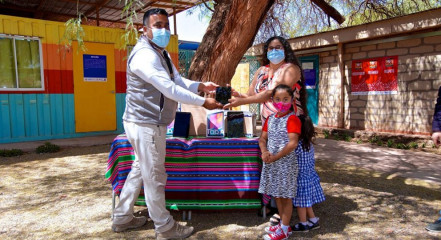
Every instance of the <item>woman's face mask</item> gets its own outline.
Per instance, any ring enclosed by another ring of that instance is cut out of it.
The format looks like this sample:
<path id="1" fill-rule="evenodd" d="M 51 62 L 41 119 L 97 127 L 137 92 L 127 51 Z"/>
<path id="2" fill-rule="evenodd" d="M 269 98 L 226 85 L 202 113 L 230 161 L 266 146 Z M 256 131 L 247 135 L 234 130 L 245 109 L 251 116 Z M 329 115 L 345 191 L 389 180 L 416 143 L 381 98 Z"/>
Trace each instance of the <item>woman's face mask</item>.
<path id="1" fill-rule="evenodd" d="M 158 46 L 162 48 L 164 48 L 168 45 L 170 38 L 170 31 L 164 28 L 159 29 L 157 28 L 151 28 L 152 30 L 153 38 L 151 39 L 150 40 Z"/>
<path id="2" fill-rule="evenodd" d="M 285 54 L 283 49 L 274 49 L 272 50 L 267 52 L 267 57 L 270 62 L 274 64 L 278 64 L 284 60 L 285 58 Z"/>

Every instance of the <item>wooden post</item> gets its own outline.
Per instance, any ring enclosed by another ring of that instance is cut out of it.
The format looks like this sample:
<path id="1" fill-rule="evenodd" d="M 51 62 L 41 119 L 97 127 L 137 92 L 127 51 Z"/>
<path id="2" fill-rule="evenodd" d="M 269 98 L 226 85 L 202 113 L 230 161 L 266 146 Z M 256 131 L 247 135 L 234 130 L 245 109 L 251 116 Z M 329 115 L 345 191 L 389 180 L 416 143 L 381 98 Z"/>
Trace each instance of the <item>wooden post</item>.
<path id="1" fill-rule="evenodd" d="M 337 60 L 340 72 L 341 78 L 340 100 L 340 107 L 338 125 L 339 128 L 344 128 L 345 126 L 345 81 L 346 78 L 345 73 L 345 67 L 343 59 L 343 51 L 344 51 L 343 47 L 343 43 L 339 42 L 337 48 L 337 53 L 338 51 Z"/>
<path id="2" fill-rule="evenodd" d="M 97 26 L 101 25 L 99 23 L 99 8 L 96 8 L 96 19 L 97 17 L 96 22 Z"/>

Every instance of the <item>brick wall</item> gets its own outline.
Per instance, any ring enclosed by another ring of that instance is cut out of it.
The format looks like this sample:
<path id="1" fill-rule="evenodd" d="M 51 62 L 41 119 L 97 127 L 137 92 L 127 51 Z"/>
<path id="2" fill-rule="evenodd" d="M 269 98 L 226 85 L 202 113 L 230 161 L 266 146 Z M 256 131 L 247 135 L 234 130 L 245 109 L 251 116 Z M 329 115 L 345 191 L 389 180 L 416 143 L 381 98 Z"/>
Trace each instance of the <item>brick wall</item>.
<path id="1" fill-rule="evenodd" d="M 345 128 L 399 133 L 422 134 L 429 134 L 431 130 L 431 125 L 436 97 L 438 89 L 441 84 L 441 36 L 433 36 L 389 42 L 371 44 L 353 47 L 343 46 L 343 57 L 346 79 L 345 86 Z M 352 60 L 379 57 L 384 56 L 398 56 L 398 93 L 389 95 L 350 95 L 351 68 Z M 340 96 L 341 78 L 337 60 L 337 50 L 308 55 L 319 55 L 320 63 L 319 98 L 319 126 L 330 127 L 337 127 L 340 111 Z"/>

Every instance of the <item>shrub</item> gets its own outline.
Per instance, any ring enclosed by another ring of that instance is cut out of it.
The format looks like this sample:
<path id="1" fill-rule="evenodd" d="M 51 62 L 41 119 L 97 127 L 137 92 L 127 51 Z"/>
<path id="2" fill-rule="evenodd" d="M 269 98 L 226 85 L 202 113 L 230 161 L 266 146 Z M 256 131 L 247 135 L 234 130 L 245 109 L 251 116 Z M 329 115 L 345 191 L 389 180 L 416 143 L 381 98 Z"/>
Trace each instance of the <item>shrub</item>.
<path id="1" fill-rule="evenodd" d="M 323 134 L 325 139 L 328 139 L 329 137 L 329 130 L 323 130 Z"/>
<path id="2" fill-rule="evenodd" d="M 0 149 L 0 156 L 3 157 L 11 157 L 23 155 L 23 151 L 20 149 Z"/>
<path id="3" fill-rule="evenodd" d="M 44 143 L 46 144 L 37 147 L 36 150 L 37 153 L 52 153 L 60 151 L 60 147 L 57 145 L 53 144 L 49 142 Z"/>
<path id="4" fill-rule="evenodd" d="M 393 144 L 395 144 L 393 139 L 388 139 L 387 144 L 388 147 L 391 148 L 395 145 Z"/>
<path id="5" fill-rule="evenodd" d="M 362 139 L 361 141 L 360 139 L 356 141 L 357 144 L 361 144 L 362 143 Z"/>
<path id="6" fill-rule="evenodd" d="M 372 144 L 376 143 L 376 141 L 377 143 L 379 139 L 378 136 L 374 136 L 376 135 L 372 136 L 371 139 L 370 137 L 368 141 Z"/>
<path id="7" fill-rule="evenodd" d="M 379 140 L 375 143 L 379 146 L 383 146 L 383 141 L 381 140 Z"/>
<path id="8" fill-rule="evenodd" d="M 418 148 L 418 143 L 414 142 L 411 142 L 407 145 L 411 148 L 416 149 Z"/>
<path id="9" fill-rule="evenodd" d="M 396 146 L 397 149 L 409 149 L 409 146 L 405 144 L 401 143 L 397 143 Z"/>
<path id="10" fill-rule="evenodd" d="M 352 137 L 346 133 L 344 133 L 343 136 L 344 141 L 349 142 L 352 140 Z"/>

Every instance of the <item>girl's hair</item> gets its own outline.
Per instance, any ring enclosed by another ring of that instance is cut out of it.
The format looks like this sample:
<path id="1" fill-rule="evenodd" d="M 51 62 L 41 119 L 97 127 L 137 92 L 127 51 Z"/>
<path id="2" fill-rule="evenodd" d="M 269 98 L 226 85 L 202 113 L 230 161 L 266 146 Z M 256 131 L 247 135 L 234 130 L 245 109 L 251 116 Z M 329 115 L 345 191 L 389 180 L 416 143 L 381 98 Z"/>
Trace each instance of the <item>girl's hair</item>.
<path id="1" fill-rule="evenodd" d="M 271 96 L 274 97 L 274 95 L 275 95 L 277 91 L 281 90 L 285 90 L 293 99 L 294 97 L 294 93 L 292 88 L 287 85 L 283 84 L 279 84 L 281 85 L 278 85 L 273 89 L 272 94 Z"/>
<path id="2" fill-rule="evenodd" d="M 300 92 L 300 101 L 303 112 L 306 115 L 308 115 L 306 103 L 307 99 L 306 95 L 305 82 L 303 71 L 301 65 L 299 61 L 295 55 L 293 50 L 288 42 L 285 38 L 278 36 L 273 36 L 266 41 L 263 47 L 263 50 L 262 63 L 264 66 L 269 64 L 270 61 L 269 61 L 267 57 L 268 47 L 271 42 L 276 39 L 280 41 L 283 46 L 285 54 L 285 62 L 294 64 L 295 65 L 300 69 L 301 78 L 299 82 L 298 82 L 301 87 Z"/>
<path id="3" fill-rule="evenodd" d="M 305 151 L 309 151 L 310 149 L 311 144 L 315 144 L 314 142 L 316 134 L 314 126 L 311 119 L 308 115 L 300 115 L 299 118 L 300 119 L 302 124 L 301 127 L 301 133 L 299 139 L 303 142 L 302 146 Z"/>

